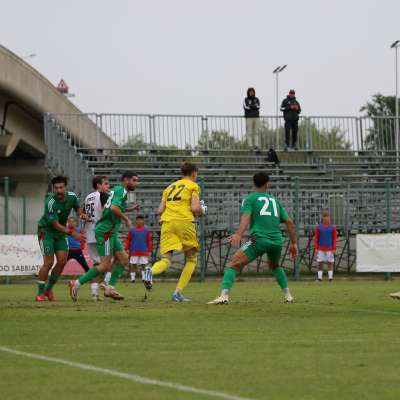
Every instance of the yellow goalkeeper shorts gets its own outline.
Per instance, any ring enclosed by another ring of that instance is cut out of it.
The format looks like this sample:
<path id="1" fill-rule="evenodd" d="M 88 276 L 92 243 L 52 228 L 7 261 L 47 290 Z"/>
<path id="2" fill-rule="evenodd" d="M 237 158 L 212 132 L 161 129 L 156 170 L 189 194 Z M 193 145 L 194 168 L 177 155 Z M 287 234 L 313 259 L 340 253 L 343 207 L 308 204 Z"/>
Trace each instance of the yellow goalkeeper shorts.
<path id="1" fill-rule="evenodd" d="M 186 251 L 193 248 L 198 249 L 199 245 L 197 240 L 195 223 L 191 222 L 181 221 L 176 220 L 174 221 L 163 222 L 161 226 L 160 249 L 161 255 L 165 254 L 171 251 Z"/>

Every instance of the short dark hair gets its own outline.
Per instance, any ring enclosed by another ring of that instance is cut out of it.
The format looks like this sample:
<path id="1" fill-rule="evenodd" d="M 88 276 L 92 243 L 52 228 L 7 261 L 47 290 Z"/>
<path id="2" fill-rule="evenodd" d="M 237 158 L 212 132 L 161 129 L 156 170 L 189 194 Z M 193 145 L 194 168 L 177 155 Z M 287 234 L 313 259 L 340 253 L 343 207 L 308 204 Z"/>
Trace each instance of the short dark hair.
<path id="1" fill-rule="evenodd" d="M 253 177 L 253 182 L 256 187 L 261 187 L 265 185 L 269 182 L 269 176 L 267 173 L 263 172 L 257 172 Z"/>
<path id="2" fill-rule="evenodd" d="M 122 181 L 127 178 L 127 179 L 131 179 L 132 177 L 136 177 L 138 176 L 135 172 L 131 171 L 126 171 L 122 174 L 121 178 L 121 182 Z"/>
<path id="3" fill-rule="evenodd" d="M 181 172 L 183 176 L 190 176 L 193 172 L 197 172 L 198 171 L 198 167 L 193 163 L 186 161 L 185 160 L 181 166 Z"/>
<path id="4" fill-rule="evenodd" d="M 65 186 L 67 186 L 68 182 L 68 178 L 64 176 L 57 176 L 53 178 L 52 178 L 51 182 L 52 186 L 53 186 L 58 183 L 64 183 Z"/>
<path id="5" fill-rule="evenodd" d="M 137 215 L 136 217 L 136 221 L 137 219 L 141 219 L 144 220 L 144 216 L 142 215 Z"/>
<path id="6" fill-rule="evenodd" d="M 92 180 L 92 185 L 93 189 L 97 190 L 97 185 L 101 185 L 106 179 L 107 181 L 107 176 L 103 175 L 104 176 L 95 176 Z"/>

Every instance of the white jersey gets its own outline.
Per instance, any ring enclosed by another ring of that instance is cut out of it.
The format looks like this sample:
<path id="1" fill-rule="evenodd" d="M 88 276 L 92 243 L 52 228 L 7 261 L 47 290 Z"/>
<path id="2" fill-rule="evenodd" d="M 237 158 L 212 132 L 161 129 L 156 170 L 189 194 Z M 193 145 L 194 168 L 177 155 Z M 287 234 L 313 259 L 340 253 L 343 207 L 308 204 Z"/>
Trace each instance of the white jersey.
<path id="1" fill-rule="evenodd" d="M 84 231 L 85 229 L 87 243 L 96 243 L 95 235 L 94 231 L 96 223 L 100 219 L 102 215 L 103 209 L 100 198 L 100 192 L 96 191 L 91 193 L 85 198 L 84 207 L 86 213 L 89 219 L 86 221 Z"/>

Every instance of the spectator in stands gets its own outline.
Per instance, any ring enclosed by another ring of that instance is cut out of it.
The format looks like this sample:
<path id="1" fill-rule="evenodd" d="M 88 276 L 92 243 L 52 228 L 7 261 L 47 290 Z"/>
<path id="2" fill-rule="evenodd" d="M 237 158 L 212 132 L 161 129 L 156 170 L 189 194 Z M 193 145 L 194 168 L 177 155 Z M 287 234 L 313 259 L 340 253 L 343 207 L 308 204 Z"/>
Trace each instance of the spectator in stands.
<path id="1" fill-rule="evenodd" d="M 333 280 L 334 253 L 336 250 L 337 233 L 336 226 L 330 222 L 330 218 L 328 210 L 324 210 L 322 214 L 322 223 L 315 226 L 314 247 L 317 252 L 318 272 L 317 281 L 322 281 L 323 275 L 323 264 L 327 262 L 328 272 L 328 276 L 329 282 Z"/>
<path id="2" fill-rule="evenodd" d="M 298 125 L 299 115 L 301 111 L 300 105 L 295 96 L 295 90 L 291 89 L 288 94 L 286 98 L 282 101 L 281 108 L 284 117 L 285 123 L 285 151 L 286 151 L 291 147 L 296 150 L 298 149 L 297 144 Z M 292 133 L 292 139 L 290 142 L 290 133 Z"/>
<path id="3" fill-rule="evenodd" d="M 244 107 L 244 114 L 246 121 L 246 139 L 249 146 L 255 149 L 259 149 L 260 144 L 258 129 L 259 131 L 259 117 L 260 103 L 259 99 L 255 95 L 255 88 L 248 88 L 247 92 L 247 96 L 244 100 L 243 109 Z"/>

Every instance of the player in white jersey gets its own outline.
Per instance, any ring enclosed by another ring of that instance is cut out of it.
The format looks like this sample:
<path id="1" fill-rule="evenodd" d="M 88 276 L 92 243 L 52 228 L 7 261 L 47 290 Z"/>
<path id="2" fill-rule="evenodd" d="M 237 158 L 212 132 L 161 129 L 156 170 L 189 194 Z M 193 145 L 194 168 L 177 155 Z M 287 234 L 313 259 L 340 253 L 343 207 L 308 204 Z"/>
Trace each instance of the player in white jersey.
<path id="1" fill-rule="evenodd" d="M 85 197 L 84 208 L 88 219 L 86 220 L 85 227 L 86 239 L 88 246 L 89 255 L 93 263 L 93 266 L 99 265 L 100 261 L 94 231 L 96 223 L 101 217 L 102 215 L 104 204 L 107 202 L 110 185 L 107 176 L 95 176 L 92 181 L 92 187 L 96 190 Z M 98 300 L 98 281 L 92 282 L 91 287 L 92 297 L 94 300 Z"/>

